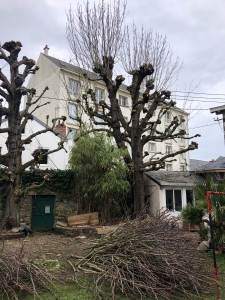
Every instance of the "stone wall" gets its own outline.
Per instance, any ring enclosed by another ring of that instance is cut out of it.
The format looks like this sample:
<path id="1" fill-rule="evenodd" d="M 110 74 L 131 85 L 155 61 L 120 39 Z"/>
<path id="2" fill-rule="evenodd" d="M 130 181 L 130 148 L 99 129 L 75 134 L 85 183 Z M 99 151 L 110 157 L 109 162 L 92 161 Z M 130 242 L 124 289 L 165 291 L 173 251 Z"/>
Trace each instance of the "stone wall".
<path id="1" fill-rule="evenodd" d="M 20 219 L 20 223 L 23 224 L 30 225 L 31 223 L 32 206 L 32 196 L 28 196 L 28 197 L 23 199 L 21 202 Z"/>
<path id="2" fill-rule="evenodd" d="M 67 222 L 67 217 L 72 214 L 77 214 L 78 210 L 77 205 L 73 198 L 71 201 L 67 199 L 66 200 L 62 200 L 62 198 L 49 191 L 46 191 L 41 194 L 43 195 L 54 195 L 55 197 L 55 202 L 54 217 L 55 223 L 57 220 Z M 31 225 L 32 209 L 32 196 L 37 195 L 34 193 L 30 193 L 28 196 L 21 201 L 20 219 L 20 223 L 22 224 Z"/>

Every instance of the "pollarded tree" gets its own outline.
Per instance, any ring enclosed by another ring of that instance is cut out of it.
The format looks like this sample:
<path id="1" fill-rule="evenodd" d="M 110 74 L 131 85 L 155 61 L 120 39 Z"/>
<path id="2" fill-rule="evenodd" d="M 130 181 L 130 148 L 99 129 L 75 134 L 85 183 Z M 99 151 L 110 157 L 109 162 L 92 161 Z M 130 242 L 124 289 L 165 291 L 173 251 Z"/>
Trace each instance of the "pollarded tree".
<path id="1" fill-rule="evenodd" d="M 11 41 L 3 44 L 0 48 L 0 59 L 6 62 L 4 66 L 8 65 L 9 69 L 9 76 L 7 77 L 0 68 L 0 79 L 1 83 L 0 88 L 1 103 L 0 108 L 0 124 L 2 124 L 2 117 L 4 116 L 7 120 L 7 127 L 3 128 L 0 128 L 0 133 L 7 133 L 7 138 L 6 143 L 7 149 L 7 153 L 0 155 L 0 164 L 5 167 L 6 181 L 7 179 L 7 193 L 6 206 L 3 226 L 9 221 L 12 225 L 18 225 L 19 221 L 20 203 L 22 195 L 21 190 L 21 175 L 26 168 L 36 165 L 44 157 L 63 148 L 63 142 L 59 143 L 58 147 L 52 150 L 43 152 L 42 150 L 33 152 L 33 159 L 25 163 L 22 162 L 22 153 L 26 145 L 31 143 L 33 138 L 37 137 L 38 135 L 50 132 L 57 134 L 54 129 L 57 119 L 53 120 L 52 126 L 32 134 L 30 136 L 23 139 L 22 134 L 27 124 L 28 120 L 32 119 L 32 113 L 42 106 L 48 103 L 39 104 L 39 101 L 47 89 L 47 86 L 39 97 L 34 99 L 35 89 L 28 89 L 22 85 L 29 74 L 33 74 L 38 71 L 38 67 L 33 59 L 28 59 L 25 55 L 19 60 L 19 55 L 22 45 L 20 41 Z M 24 96 L 26 97 L 25 107 L 24 111 L 20 111 L 21 102 Z"/>
<path id="2" fill-rule="evenodd" d="M 123 157 L 126 154 L 127 150 L 118 149 L 115 144 L 113 145 L 111 140 L 102 133 L 96 133 L 93 135 L 84 134 L 82 131 L 71 151 L 70 163 L 72 170 L 74 170 L 75 175 L 80 188 L 80 199 L 81 205 L 80 209 L 86 212 L 92 212 L 97 211 L 100 213 L 101 219 L 104 223 L 108 221 L 117 214 L 119 213 L 123 204 L 122 201 L 130 187 L 130 185 L 127 179 L 128 177 L 129 170 L 124 162 Z"/>
<path id="3" fill-rule="evenodd" d="M 103 0 L 98 4 L 94 4 L 92 8 L 88 0 L 85 5 L 79 5 L 74 13 L 71 9 L 67 16 L 67 37 L 76 62 L 84 69 L 93 71 L 98 75 L 98 79 L 92 77 L 90 72 L 83 73 L 83 78 L 90 82 L 96 80 L 101 80 L 105 85 L 109 98 L 105 101 L 96 102 L 95 93 L 92 89 L 87 89 L 86 93 L 77 102 L 91 118 L 95 125 L 106 125 L 108 133 L 113 136 L 118 147 L 123 149 L 129 146 L 131 155 L 125 158 L 133 173 L 133 194 L 134 208 L 137 213 L 145 209 L 144 194 L 144 171 L 164 169 L 165 162 L 174 160 L 174 156 L 197 148 L 197 144 L 193 141 L 187 148 L 171 153 L 158 153 L 152 156 L 143 149 L 148 142 L 162 142 L 179 138 L 190 139 L 186 131 L 178 127 L 184 120 L 175 115 L 168 127 L 162 129 L 160 125 L 164 116 L 176 103 L 170 99 L 171 93 L 166 90 L 175 79 L 179 68 L 179 60 L 173 57 L 173 52 L 164 36 L 143 29 L 139 32 L 134 25 L 130 28 L 124 25 L 124 20 L 126 12 L 126 3 L 119 1 L 107 2 Z M 118 92 L 125 79 L 123 75 L 113 75 L 122 69 L 115 69 L 122 65 L 130 83 L 126 88 L 130 95 L 131 101 L 130 119 L 126 119 L 118 102 Z"/>

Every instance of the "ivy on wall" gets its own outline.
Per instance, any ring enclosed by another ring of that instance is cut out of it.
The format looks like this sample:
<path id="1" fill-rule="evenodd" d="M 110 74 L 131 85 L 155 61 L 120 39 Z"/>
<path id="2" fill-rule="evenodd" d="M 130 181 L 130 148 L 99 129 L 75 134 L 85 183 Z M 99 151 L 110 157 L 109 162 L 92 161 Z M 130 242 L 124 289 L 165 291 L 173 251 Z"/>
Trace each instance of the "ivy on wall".
<path id="1" fill-rule="evenodd" d="M 23 173 L 22 178 L 22 186 L 19 192 L 24 192 L 26 197 L 26 188 L 28 188 L 32 185 L 37 185 L 42 183 L 44 179 L 44 175 L 49 174 L 49 181 L 46 180 L 44 185 L 37 189 L 31 190 L 40 195 L 43 191 L 48 191 L 56 194 L 58 199 L 67 200 L 71 199 L 72 194 L 74 199 L 75 183 L 75 176 L 72 170 L 47 170 L 49 171 L 36 170 L 35 172 L 31 171 L 27 171 Z M 6 191 L 8 182 L 8 178 L 5 174 L 4 169 L 0 169 L 0 218 L 3 216 L 6 198 Z"/>

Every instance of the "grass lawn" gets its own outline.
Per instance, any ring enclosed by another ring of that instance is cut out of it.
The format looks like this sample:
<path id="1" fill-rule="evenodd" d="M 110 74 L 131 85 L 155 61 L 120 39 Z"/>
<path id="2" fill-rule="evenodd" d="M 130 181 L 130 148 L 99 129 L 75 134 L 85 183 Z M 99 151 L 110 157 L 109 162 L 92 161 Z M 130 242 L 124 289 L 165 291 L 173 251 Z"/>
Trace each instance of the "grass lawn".
<path id="1" fill-rule="evenodd" d="M 91 300 L 93 295 L 93 294 L 90 289 L 86 289 L 79 286 L 75 284 L 66 284 L 64 285 L 60 284 L 62 285 L 57 285 L 57 290 L 55 290 L 41 294 L 42 299 L 45 300 Z M 225 255 L 217 255 L 217 259 L 219 271 L 219 283 L 225 287 L 225 277 L 222 278 L 222 274 L 220 273 L 225 273 Z M 216 300 L 216 290 L 214 286 L 213 287 L 213 293 L 211 294 L 203 295 L 203 299 L 208 300 Z M 213 276 L 213 264 L 212 257 L 211 253 L 210 253 L 206 255 L 208 256 L 209 268 L 212 269 L 212 278 Z M 102 299 L 106 300 L 110 300 L 111 296 L 106 292 L 102 298 Z M 22 297 L 21 300 L 32 300 L 35 298 L 32 296 L 25 296 L 27 297 Z M 225 299 L 225 292 L 220 289 L 221 293 L 221 299 Z M 122 298 L 121 296 L 120 300 L 129 300 L 129 298 Z M 149 297 L 145 299 L 148 300 L 152 300 L 154 299 Z"/>

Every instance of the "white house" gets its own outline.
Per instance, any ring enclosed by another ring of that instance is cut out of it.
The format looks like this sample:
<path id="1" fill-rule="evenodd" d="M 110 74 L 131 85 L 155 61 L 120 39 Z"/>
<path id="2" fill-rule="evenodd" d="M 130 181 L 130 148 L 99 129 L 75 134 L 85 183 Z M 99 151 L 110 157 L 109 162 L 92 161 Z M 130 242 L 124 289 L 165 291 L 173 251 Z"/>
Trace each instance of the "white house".
<path id="1" fill-rule="evenodd" d="M 145 188 L 146 197 L 150 207 L 152 213 L 155 213 L 161 209 L 169 210 L 170 214 L 176 217 L 180 215 L 180 211 L 181 211 L 183 207 L 190 203 L 193 203 L 193 187 L 200 182 L 200 177 L 193 173 L 186 171 L 165 171 L 161 170 L 156 172 L 151 171 L 146 173 Z"/>
<path id="2" fill-rule="evenodd" d="M 47 156 L 43 156 L 43 158 L 38 168 L 43 170 L 48 169 L 59 169 L 63 170 L 68 167 L 69 151 L 69 145 L 70 141 L 66 139 L 63 135 L 59 134 L 57 136 L 51 132 L 47 132 L 37 136 L 33 138 L 31 143 L 26 145 L 24 150 L 22 154 L 22 162 L 23 164 L 33 159 L 32 153 L 38 149 L 43 149 L 43 151 L 48 150 L 52 150 L 57 148 L 59 142 L 64 141 L 64 146 L 66 150 L 62 149 Z M 33 120 L 29 120 L 22 135 L 22 139 L 26 139 L 28 137 L 32 134 L 41 130 L 46 129 L 47 125 L 40 120 L 34 116 Z M 0 136 L 0 146 L 1 154 L 7 153 L 7 149 L 5 143 L 7 139 L 7 133 L 2 133 Z M 4 120 L 1 125 L 2 128 L 7 127 L 7 120 Z"/>
<path id="3" fill-rule="evenodd" d="M 48 48 L 45 46 L 45 53 L 41 53 L 36 64 L 41 68 L 36 74 L 32 75 L 27 86 L 36 89 L 36 94 L 38 97 L 47 85 L 49 88 L 44 95 L 40 103 L 50 102 L 50 105 L 41 107 L 34 115 L 44 123 L 46 122 L 46 115 L 49 115 L 49 119 L 66 115 L 67 119 L 65 122 L 66 130 L 65 135 L 72 135 L 75 131 L 79 129 L 79 124 L 74 119 L 74 117 L 81 113 L 78 106 L 74 100 L 76 99 L 80 99 L 83 91 L 85 91 L 85 84 L 80 73 L 84 71 L 73 65 L 55 58 L 48 55 Z M 163 142 L 149 142 L 144 150 L 152 154 L 158 152 L 169 153 L 184 149 L 188 146 L 188 140 L 180 138 L 174 140 L 170 140 Z M 169 125 L 173 117 L 176 116 L 185 120 L 180 127 L 188 132 L 188 113 L 176 107 L 175 107 L 166 113 L 165 117 L 160 125 L 162 129 Z M 124 116 L 128 119 L 131 112 L 131 102 L 130 95 L 126 89 L 126 85 L 122 85 L 118 93 L 118 99 Z M 169 171 L 180 171 L 188 170 L 190 164 L 189 153 L 187 152 L 176 158 L 178 160 L 166 164 L 165 169 Z M 95 92 L 96 100 L 99 101 L 104 99 L 107 103 L 108 99 L 105 87 L 102 81 L 94 81 L 91 87 Z M 83 114 L 82 116 L 83 122 L 88 122 L 88 116 Z M 96 74 L 88 72 L 89 75 L 93 78 L 97 78 Z"/>

